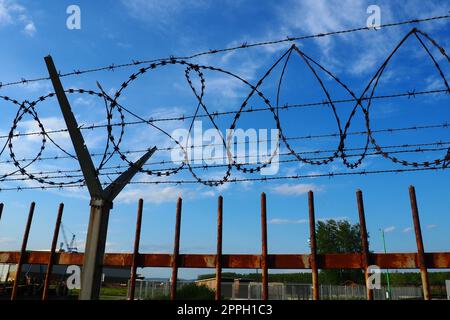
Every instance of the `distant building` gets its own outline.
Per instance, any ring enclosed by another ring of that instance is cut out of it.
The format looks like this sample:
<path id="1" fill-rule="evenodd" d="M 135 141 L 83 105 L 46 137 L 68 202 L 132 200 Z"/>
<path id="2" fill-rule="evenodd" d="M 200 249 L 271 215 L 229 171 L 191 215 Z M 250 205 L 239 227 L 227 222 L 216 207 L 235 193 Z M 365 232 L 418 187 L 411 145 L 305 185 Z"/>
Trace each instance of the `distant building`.
<path id="1" fill-rule="evenodd" d="M 247 296 L 248 284 L 255 280 L 243 278 L 233 278 L 223 277 L 221 280 L 222 284 L 221 288 L 221 292 L 223 297 L 240 297 L 244 295 Z M 195 283 L 197 285 L 202 285 L 206 286 L 215 291 L 216 291 L 216 277 L 211 278 L 196 280 Z"/>
<path id="2" fill-rule="evenodd" d="M 103 270 L 104 277 L 103 278 L 103 282 L 108 283 L 126 283 L 130 277 L 130 268 L 119 268 L 105 267 Z M 44 280 L 47 268 L 47 265 L 36 265 L 24 264 L 22 267 L 22 276 L 27 276 L 34 279 L 39 282 Z M 0 264 L 0 282 L 13 281 L 16 275 L 17 265 L 15 264 Z M 52 271 L 51 279 L 55 281 L 59 280 L 63 280 L 69 276 L 67 273 L 67 265 L 54 265 Z"/>

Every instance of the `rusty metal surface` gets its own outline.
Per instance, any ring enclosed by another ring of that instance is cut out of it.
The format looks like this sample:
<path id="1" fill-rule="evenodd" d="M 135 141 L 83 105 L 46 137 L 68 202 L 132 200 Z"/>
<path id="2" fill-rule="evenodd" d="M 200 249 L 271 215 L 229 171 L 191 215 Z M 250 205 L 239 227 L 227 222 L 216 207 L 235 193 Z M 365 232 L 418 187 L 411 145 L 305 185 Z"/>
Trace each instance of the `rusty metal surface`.
<path id="1" fill-rule="evenodd" d="M 261 230 L 262 237 L 261 235 L 262 245 L 261 263 L 262 275 L 262 300 L 268 300 L 268 263 L 267 232 L 267 225 L 266 202 L 266 197 L 265 193 L 261 193 Z"/>
<path id="2" fill-rule="evenodd" d="M 221 300 L 222 266 L 222 238 L 223 206 L 223 197 L 219 195 L 218 200 L 218 205 L 217 228 L 217 245 L 215 266 L 216 268 L 216 283 L 215 300 Z"/>
<path id="3" fill-rule="evenodd" d="M 424 297 L 425 300 L 429 300 L 431 299 L 429 282 L 428 273 L 425 260 L 425 254 L 420 223 L 420 221 L 417 204 L 416 197 L 415 189 L 413 186 L 409 186 L 409 191 L 412 214 L 413 221 L 416 240 L 418 253 L 417 252 L 418 263 L 421 275 L 422 285 Z"/>
<path id="4" fill-rule="evenodd" d="M 64 205 L 62 202 L 59 206 L 56 222 L 52 241 L 47 267 L 42 297 L 42 300 L 47 300 L 48 296 L 48 291 L 50 283 L 50 279 L 52 271 L 55 258 L 55 252 L 57 244 L 58 237 L 63 213 Z"/>
<path id="5" fill-rule="evenodd" d="M 309 223 L 310 235 L 309 239 L 310 251 L 311 252 L 310 257 L 310 265 L 312 273 L 313 299 L 314 300 L 319 300 L 319 288 L 318 279 L 317 256 L 316 238 L 315 221 L 314 198 L 313 192 L 309 190 L 308 195 L 309 217 Z"/>
<path id="6" fill-rule="evenodd" d="M 318 254 L 317 259 L 318 257 L 318 264 L 320 269 L 363 269 L 363 266 L 361 262 L 361 253 L 346 253 L 342 254 L 332 253 L 327 254 Z"/>
<path id="7" fill-rule="evenodd" d="M 17 296 L 18 285 L 19 285 L 21 274 L 22 267 L 25 261 L 27 243 L 28 243 L 29 234 L 35 207 L 35 202 L 32 202 L 30 206 L 28 217 L 25 230 L 23 237 L 22 244 L 17 263 L 17 266 L 15 278 L 11 295 L 11 300 L 15 300 Z"/>
<path id="8" fill-rule="evenodd" d="M 419 269 L 417 253 L 370 253 L 369 261 L 383 269 Z M 318 269 L 363 269 L 361 253 L 348 253 L 346 254 L 318 254 Z M 310 269 L 309 254 L 268 254 L 268 269 Z M 222 259 L 222 268 L 256 269 L 261 267 L 261 256 L 257 254 L 223 254 Z M 179 254 L 178 268 L 215 268 L 216 254 Z M 172 254 L 162 254 L 140 253 L 138 267 L 165 267 L 170 268 L 172 264 Z M 424 253 L 427 269 L 445 269 L 450 268 L 450 252 Z M 103 267 L 132 267 L 133 253 L 105 253 Z M 82 265 L 84 253 L 55 253 L 55 265 Z M 39 264 L 46 265 L 50 256 L 50 252 L 36 251 L 28 251 L 24 256 L 24 264 Z M 20 256 L 20 252 L 0 251 L 0 263 L 17 264 Z"/>
<path id="9" fill-rule="evenodd" d="M 222 268 L 234 268 L 253 269 L 260 268 L 261 266 L 261 256 L 259 255 L 245 254 L 233 254 L 235 255 L 224 254 L 222 258 L 223 263 Z"/>
<path id="10" fill-rule="evenodd" d="M 135 287 L 137 274 L 137 269 L 139 261 L 139 249 L 141 229 L 142 220 L 143 204 L 143 200 L 139 198 L 138 204 L 137 219 L 136 224 L 135 239 L 134 244 L 132 264 L 131 269 L 130 284 L 129 299 L 134 300 L 135 291 Z"/>
<path id="11" fill-rule="evenodd" d="M 367 231 L 366 226 L 364 206 L 363 198 L 361 190 L 357 190 L 356 194 L 358 209 L 359 218 L 360 226 L 361 241 L 362 255 L 362 263 L 364 267 L 364 271 L 366 286 L 366 290 L 367 300 L 373 300 L 373 290 L 368 287 L 369 272 L 368 267 L 370 266 L 369 259 L 369 247 Z"/>
<path id="12" fill-rule="evenodd" d="M 176 212 L 175 232 L 174 239 L 174 247 L 171 266 L 172 266 L 171 286 L 170 289 L 170 299 L 173 300 L 176 298 L 177 281 L 178 275 L 179 251 L 180 243 L 181 215 L 182 207 L 182 199 L 178 197 Z"/>
<path id="13" fill-rule="evenodd" d="M 173 253 L 139 253 L 139 245 L 141 233 L 143 202 L 139 200 L 134 248 L 132 253 L 106 253 L 103 257 L 102 267 L 122 267 L 131 269 L 131 289 L 130 298 L 133 298 L 133 289 L 135 285 L 137 268 L 152 267 L 172 268 L 171 298 L 175 299 L 178 274 L 178 268 L 206 268 L 215 269 L 216 275 L 216 300 L 221 298 L 220 288 L 222 268 L 237 269 L 262 269 L 262 299 L 268 299 L 268 269 L 286 269 L 313 270 L 313 288 L 318 286 L 317 269 L 363 269 L 367 280 L 367 266 L 376 265 L 382 269 L 420 269 L 425 299 L 430 299 L 427 269 L 450 269 L 450 252 L 425 252 L 424 249 L 414 188 L 410 187 L 410 199 L 418 249 L 417 253 L 370 253 L 369 248 L 362 192 L 358 190 L 356 194 L 361 232 L 362 252 L 354 253 L 329 253 L 317 254 L 314 200 L 312 191 L 308 195 L 310 227 L 310 239 L 311 249 L 309 254 L 268 254 L 266 196 L 261 193 L 261 254 L 222 254 L 223 197 L 218 197 L 217 228 L 217 249 L 216 254 L 179 254 L 180 245 L 181 213 L 182 202 L 181 197 L 177 203 L 174 246 Z M 43 300 L 48 297 L 48 288 L 52 265 L 77 265 L 82 266 L 84 262 L 84 253 L 55 252 L 59 226 L 62 214 L 62 203 L 58 215 L 50 252 L 36 251 L 26 251 L 27 243 L 35 206 L 32 202 L 22 243 L 21 251 L 0 251 L 0 263 L 17 264 L 19 272 L 22 264 L 32 264 L 47 265 L 46 283 L 44 289 Z M 313 299 L 319 299 L 317 290 L 313 290 Z M 16 297 L 18 291 L 13 289 L 12 300 Z M 16 274 L 15 287 L 19 284 L 19 279 Z M 371 290 L 367 290 L 368 299 L 371 299 Z M 0 204 L 0 215 L 3 208 Z"/>

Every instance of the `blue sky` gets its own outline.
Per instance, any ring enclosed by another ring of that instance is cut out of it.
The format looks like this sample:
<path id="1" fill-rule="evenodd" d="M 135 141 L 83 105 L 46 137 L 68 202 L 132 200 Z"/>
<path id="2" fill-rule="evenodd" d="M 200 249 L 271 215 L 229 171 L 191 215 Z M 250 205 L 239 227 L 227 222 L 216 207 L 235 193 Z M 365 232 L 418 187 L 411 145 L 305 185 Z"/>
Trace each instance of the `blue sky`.
<path id="1" fill-rule="evenodd" d="M 191 1 L 170 0 L 86 1 L 38 1 L 0 0 L 0 35 L 3 40 L 0 61 L 2 83 L 47 75 L 43 57 L 50 53 L 62 72 L 147 59 L 181 56 L 216 48 L 364 26 L 368 15 L 365 10 L 371 4 L 380 5 L 382 23 L 447 14 L 450 8 L 446 1 L 377 1 Z M 138 197 L 145 200 L 141 252 L 172 252 L 176 199 L 180 194 L 184 198 L 181 238 L 181 253 L 213 253 L 215 249 L 217 195 L 224 195 L 224 253 L 260 253 L 259 194 L 264 191 L 268 196 L 269 253 L 308 253 L 307 190 L 315 190 L 317 219 L 342 218 L 357 223 L 356 189 L 363 189 L 371 251 L 382 251 L 379 228 L 386 230 L 388 252 L 410 252 L 416 250 L 407 187 L 413 183 L 416 187 L 426 251 L 450 251 L 448 184 L 449 172 L 440 170 L 425 172 L 342 177 L 241 183 L 214 188 L 198 185 L 129 185 L 114 204 L 109 226 L 107 252 L 130 252 L 132 247 Z M 0 192 L 0 201 L 6 204 L 0 227 L 0 250 L 18 250 L 30 201 L 37 201 L 37 206 L 29 243 L 29 249 L 40 250 L 49 249 L 58 203 L 66 203 L 63 222 L 77 237 L 77 246 L 82 249 L 86 233 L 89 208 L 86 189 L 42 190 Z M 413 26 L 406 26 L 313 39 L 295 42 L 299 48 L 329 70 L 359 95 L 391 51 Z M 160 68 L 140 79 L 125 90 L 120 102 L 144 118 L 189 115 L 195 110 L 196 101 L 186 82 L 181 65 Z M 376 90 L 376 95 L 446 88 L 436 68 L 416 39 L 410 38 L 390 60 Z M 439 124 L 449 121 L 449 95 L 435 94 L 418 97 L 375 101 L 371 108 L 371 128 L 380 129 Z M 290 42 L 195 58 L 190 62 L 224 68 L 255 84 L 278 58 L 289 49 Z M 281 93 L 280 105 L 323 101 L 325 96 L 299 56 L 294 54 L 288 65 Z M 336 132 L 337 126 L 329 107 L 295 109 L 280 113 L 286 136 L 317 135 Z M 237 109 L 248 94 L 248 87 L 223 74 L 206 70 L 205 102 L 210 110 L 227 111 Z M 97 90 L 96 81 L 101 83 L 106 92 L 113 94 L 138 66 L 63 78 L 63 86 Z M 381 145 L 429 143 L 448 140 L 449 129 L 442 128 L 375 135 Z M 167 138 L 147 126 L 128 126 L 122 146 L 123 150 L 175 146 Z M 105 123 L 103 100 L 83 95 L 69 96 L 79 124 Z M 315 166 L 294 162 L 280 164 L 279 176 L 319 174 L 329 172 L 349 172 L 338 159 L 329 165 Z M 10 96 L 20 101 L 32 100 L 53 90 L 49 81 L 42 81 L 23 85 L 0 88 L 0 94 Z M 56 100 L 49 99 L 35 107 L 46 130 L 65 128 Z M 449 51 L 449 20 L 416 25 Z M 267 112 L 241 115 L 238 128 L 275 129 L 272 116 Z M 34 156 L 39 149 L 40 137 L 21 137 L 14 140 L 14 149 L 19 158 Z M 292 144 L 296 151 L 336 149 L 337 139 L 296 140 Z M 77 162 L 69 160 L 35 162 L 28 170 L 78 169 Z M 83 132 L 91 152 L 102 152 L 106 135 L 104 129 Z M 404 168 L 378 156 L 364 159 L 362 170 L 399 169 Z M 8 134 L 17 107 L 2 101 L 0 135 Z M 66 29 L 66 7 L 73 3 L 81 8 L 81 30 Z M 274 102 L 281 67 L 277 67 L 260 88 Z M 351 98 L 334 80 L 319 72 L 333 100 Z M 444 157 L 444 150 L 417 154 L 401 154 L 402 159 L 421 161 Z M 36 123 L 26 116 L 18 126 L 20 132 L 37 131 Z M 350 131 L 364 130 L 364 118 L 359 111 L 353 119 Z M 54 133 L 53 138 L 64 148 L 72 152 L 68 135 Z M 345 141 L 348 148 L 363 147 L 364 136 L 352 136 Z M 0 187 L 35 186 L 33 181 L 1 181 Z M 432 49 L 445 76 L 449 74 L 449 64 L 436 49 Z M 161 126 L 169 132 L 190 125 L 186 122 L 166 122 Z M 352 105 L 340 104 L 337 112 L 345 123 Z M 197 173 L 208 178 L 224 175 L 221 168 Z M 147 276 L 168 276 L 168 270 L 146 269 Z M 61 151 L 49 145 L 42 156 L 62 156 Z M 207 270 L 182 270 L 180 276 L 189 278 Z M 223 117 L 218 122 L 222 130 L 228 128 L 232 117 Z M 160 151 L 150 161 L 168 160 L 169 153 Z M 235 171 L 231 174 L 233 178 L 260 177 Z M 193 179 L 184 171 L 169 179 Z M 248 102 L 254 107 L 265 106 L 255 97 Z M 144 175 L 137 175 L 134 181 L 156 181 Z M 12 170 L 9 164 L 1 163 L 2 174 Z M 0 161 L 8 160 L 8 151 L 0 155 Z M 110 164 L 122 164 L 116 156 Z M 204 129 L 212 125 L 203 121 Z M 199 78 L 192 77 L 197 87 Z"/>

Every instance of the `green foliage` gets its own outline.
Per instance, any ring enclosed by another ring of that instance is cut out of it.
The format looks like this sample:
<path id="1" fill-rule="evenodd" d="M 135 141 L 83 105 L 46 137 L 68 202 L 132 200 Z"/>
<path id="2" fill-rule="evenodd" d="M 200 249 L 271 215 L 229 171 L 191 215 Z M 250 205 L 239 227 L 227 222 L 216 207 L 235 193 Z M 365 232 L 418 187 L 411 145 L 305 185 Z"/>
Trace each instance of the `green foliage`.
<path id="1" fill-rule="evenodd" d="M 193 283 L 185 285 L 181 288 L 177 290 L 176 296 L 176 300 L 215 300 L 215 292 L 208 287 L 203 285 L 199 286 Z M 166 300 L 170 299 L 168 295 L 161 295 L 153 298 L 153 300 Z"/>
<path id="2" fill-rule="evenodd" d="M 390 270 L 390 282 L 392 286 L 421 286 L 421 280 L 419 271 L 411 272 L 396 271 Z M 273 274 L 269 273 L 269 281 L 272 282 L 297 283 L 308 284 L 312 282 L 311 276 L 311 272 L 304 272 L 302 273 L 289 273 Z M 429 280 L 431 285 L 437 285 L 442 286 L 445 284 L 445 280 L 450 280 L 450 272 L 429 272 Z M 230 273 L 223 273 L 223 278 L 242 278 L 251 279 L 257 281 L 261 281 L 261 275 L 254 273 L 250 274 Z M 198 276 L 198 279 L 214 278 L 216 274 L 204 274 Z M 331 284 L 326 277 L 321 276 L 320 284 Z M 381 280 L 382 285 L 386 285 L 386 272 L 382 272 Z"/>
<path id="3" fill-rule="evenodd" d="M 181 289 L 177 290 L 177 299 L 182 300 L 214 300 L 215 296 L 215 292 L 208 287 L 206 286 L 193 284 L 184 285 Z"/>
<path id="4" fill-rule="evenodd" d="M 419 271 L 411 272 L 406 272 L 390 271 L 389 275 L 390 277 L 390 281 L 391 285 L 396 286 L 408 286 L 412 285 L 416 286 L 420 286 L 422 285 L 420 273 Z M 430 285 L 435 286 L 445 286 L 445 280 L 450 280 L 450 272 L 428 272 L 429 279 Z M 383 272 L 382 279 L 381 278 L 382 285 L 386 285 L 386 272 Z"/>
<path id="5" fill-rule="evenodd" d="M 344 253 L 361 252 L 361 234 L 359 224 L 351 224 L 345 220 L 335 220 L 331 219 L 326 221 L 318 221 L 316 227 L 317 251 L 319 254 L 326 253 Z M 324 283 L 340 285 L 346 282 L 364 283 L 364 276 L 362 270 L 350 270 L 338 269 L 336 270 L 321 270 L 319 274 L 319 282 Z"/>
<path id="6" fill-rule="evenodd" d="M 326 221 L 318 221 L 316 227 L 317 251 L 319 254 L 330 253 L 353 253 L 362 251 L 361 242 L 361 233 L 359 224 L 351 224 L 347 221 L 343 220 L 338 221 L 330 219 Z M 319 272 L 319 283 L 324 284 L 328 284 L 341 285 L 350 282 L 364 284 L 364 275 L 363 270 L 343 270 L 345 269 L 331 270 L 326 269 Z M 419 271 L 411 272 L 394 272 L 390 271 L 390 282 L 392 286 L 421 286 L 421 280 Z M 311 273 L 305 272 L 303 273 L 269 274 L 269 282 L 275 282 L 298 283 L 311 283 Z M 450 272 L 429 272 L 430 285 L 435 286 L 443 286 L 446 279 L 450 279 Z M 261 275 L 254 273 L 250 274 L 228 273 L 222 273 L 223 278 L 243 278 L 250 279 L 254 281 L 261 281 Z M 198 275 L 198 279 L 214 278 L 215 274 Z M 383 271 L 381 279 L 382 285 L 386 285 L 386 272 Z"/>
<path id="7" fill-rule="evenodd" d="M 119 297 L 126 298 L 127 296 L 127 292 L 128 288 L 126 287 L 102 287 L 100 290 L 100 296 L 109 297 Z"/>
<path id="8" fill-rule="evenodd" d="M 310 283 L 312 278 L 311 277 L 311 273 L 306 272 L 304 273 L 289 273 L 273 274 L 269 273 L 269 282 L 274 282 L 295 283 Z M 252 273 L 248 274 L 244 274 L 228 272 L 229 273 L 222 273 L 222 278 L 232 278 L 230 279 L 242 278 L 249 279 L 255 281 L 261 281 L 261 274 Z M 211 278 L 215 278 L 215 274 L 204 274 L 202 275 L 198 275 L 197 279 L 200 280 Z"/>
<path id="9" fill-rule="evenodd" d="M 248 275 L 244 274 L 240 274 L 231 272 L 223 272 L 222 274 L 222 278 L 238 278 L 243 277 L 247 278 Z M 198 275 L 197 278 L 199 280 L 207 279 L 211 278 L 215 278 L 215 273 L 211 274 L 206 274 Z"/>
<path id="10" fill-rule="evenodd" d="M 345 220 L 335 220 L 331 219 L 326 221 L 318 221 L 316 227 L 317 249 L 318 253 L 342 253 L 361 252 L 361 236 L 359 224 L 351 224 Z"/>

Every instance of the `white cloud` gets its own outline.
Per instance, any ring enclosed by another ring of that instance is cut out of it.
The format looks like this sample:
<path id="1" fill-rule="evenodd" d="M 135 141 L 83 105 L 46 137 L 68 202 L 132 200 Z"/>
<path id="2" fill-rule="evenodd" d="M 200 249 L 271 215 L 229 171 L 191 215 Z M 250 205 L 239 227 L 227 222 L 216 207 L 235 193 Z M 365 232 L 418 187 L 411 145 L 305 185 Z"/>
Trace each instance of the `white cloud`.
<path id="1" fill-rule="evenodd" d="M 339 216 L 335 217 L 332 217 L 318 218 L 317 221 L 326 221 L 330 220 L 339 221 L 348 220 L 350 219 L 346 216 Z"/>
<path id="2" fill-rule="evenodd" d="M 337 2 L 333 2 L 318 0 L 307 0 L 303 1 L 291 1 L 291 6 L 283 6 L 278 9 L 279 20 L 283 22 L 282 30 L 291 36 L 302 34 L 316 34 L 334 31 L 350 27 L 359 26 L 365 21 L 364 16 L 366 11 L 363 3 L 350 0 L 346 0 Z M 332 37 L 321 37 L 316 40 L 316 44 L 320 47 L 329 64 L 340 66 L 341 64 L 334 56 L 333 52 L 335 41 Z M 349 36 L 345 35 L 341 38 Z"/>
<path id="3" fill-rule="evenodd" d="M 159 27 L 170 27 L 173 23 L 177 23 L 177 19 L 180 14 L 184 14 L 188 10 L 198 10 L 204 7 L 209 6 L 209 2 L 205 0 L 190 1 L 178 0 L 167 0 L 163 1 L 155 0 L 122 0 L 122 4 L 128 9 L 130 15 L 143 21 L 151 23 Z"/>
<path id="4" fill-rule="evenodd" d="M 88 105 L 92 104 L 92 99 L 81 96 L 75 99 L 73 103 L 76 105 L 84 106 L 88 106 Z"/>
<path id="5" fill-rule="evenodd" d="M 402 232 L 407 233 L 412 231 L 412 228 L 411 227 L 407 227 L 403 229 Z"/>
<path id="6" fill-rule="evenodd" d="M 48 135 L 55 143 L 68 152 L 74 154 L 71 140 L 68 132 L 65 131 L 61 132 L 58 131 L 67 128 L 65 121 L 62 117 L 43 117 L 39 119 Z M 15 138 L 14 148 L 17 149 L 21 156 L 34 156 L 40 148 L 42 139 L 42 134 L 37 134 L 18 138 Z M 99 131 L 85 130 L 83 132 L 84 139 L 88 147 L 91 152 L 104 145 L 105 136 L 97 132 Z M 33 119 L 31 120 L 23 120 L 18 123 L 18 130 L 14 133 L 22 133 L 41 132 L 37 122 Z M 47 139 L 46 150 L 60 152 L 53 143 Z M 80 123 L 86 123 L 86 121 L 80 121 Z"/>
<path id="7" fill-rule="evenodd" d="M 437 225 L 435 224 L 430 224 L 425 227 L 428 229 L 432 229 L 437 228 Z"/>
<path id="8" fill-rule="evenodd" d="M 2 237 L 1 239 L 0 237 L 0 244 L 8 244 L 15 243 L 16 241 L 16 239 L 6 237 Z"/>
<path id="9" fill-rule="evenodd" d="M 384 232 L 387 233 L 388 233 L 392 232 L 396 230 L 396 227 L 394 226 L 390 226 L 385 228 L 384 227 Z"/>
<path id="10" fill-rule="evenodd" d="M 50 81 L 38 81 L 34 82 L 27 82 L 23 84 L 20 84 L 19 86 L 21 90 L 26 90 L 33 93 L 38 93 L 41 95 L 45 95 L 53 91 L 53 88 Z"/>
<path id="11" fill-rule="evenodd" d="M 36 27 L 33 21 L 29 15 L 25 7 L 19 4 L 14 0 L 0 0 L 0 26 L 19 25 L 24 33 L 29 36 L 33 36 L 36 32 Z"/>
<path id="12" fill-rule="evenodd" d="M 63 129 L 66 128 L 65 122 L 62 118 L 54 117 L 44 117 L 39 119 L 43 126 L 46 132 Z M 31 154 L 36 151 L 36 143 L 40 143 L 42 140 L 42 135 L 40 134 L 38 135 L 33 135 L 27 136 L 17 141 L 21 142 L 16 144 L 20 145 L 21 149 L 23 149 Z M 18 132 L 25 133 L 38 132 L 42 132 L 35 120 L 22 120 L 18 125 Z M 71 142 L 69 136 L 67 132 L 58 132 L 56 133 L 49 133 L 49 135 L 57 144 L 66 149 L 70 148 Z M 30 142 L 33 145 L 23 145 L 24 141 Z M 53 145 L 49 142 L 48 147 Z"/>
<path id="13" fill-rule="evenodd" d="M 364 31 L 316 38 L 311 41 L 317 45 L 321 51 L 321 61 L 333 71 L 344 72 L 354 75 L 359 75 L 371 73 L 384 61 L 397 42 L 406 34 L 405 28 L 387 28 L 380 31 Z M 373 3 L 366 1 L 343 0 L 339 1 L 311 0 L 298 1 L 292 0 L 289 5 L 277 7 L 278 18 L 281 25 L 280 29 L 290 36 L 309 35 L 329 32 L 364 26 L 369 15 L 366 11 L 368 6 Z M 402 5 L 403 10 L 399 10 L 395 1 L 378 1 L 381 9 L 381 24 L 420 17 L 444 14 L 449 10 L 445 4 L 411 0 Z M 419 28 L 428 30 L 442 26 L 445 22 L 439 20 L 435 24 L 421 24 Z M 348 46 L 349 50 L 337 50 Z M 342 51 L 345 56 L 341 55 Z"/>
<path id="14" fill-rule="evenodd" d="M 275 55 L 273 51 L 266 51 L 239 50 L 231 51 L 218 55 L 204 55 L 196 58 L 195 63 L 202 65 L 211 65 L 228 71 L 255 85 L 257 80 L 263 75 L 264 68 L 261 67 L 268 61 L 273 59 Z M 240 80 L 228 74 L 216 71 L 207 71 L 205 74 L 207 79 L 206 98 L 207 102 L 211 100 L 221 109 L 236 109 L 242 103 L 242 99 L 246 97 L 250 92 L 250 87 Z M 239 46 L 244 42 L 254 43 L 259 41 L 256 39 L 251 39 L 247 38 L 246 41 L 233 41 L 224 45 L 224 47 L 234 47 Z M 225 97 L 226 104 L 223 103 Z M 259 103 L 263 103 L 260 99 Z"/>
<path id="15" fill-rule="evenodd" d="M 106 246 L 107 249 L 114 248 L 118 248 L 116 247 L 120 246 L 120 243 L 112 242 L 106 242 L 105 246 Z"/>
<path id="16" fill-rule="evenodd" d="M 130 186 L 120 193 L 115 202 L 128 203 L 132 203 L 136 202 L 141 198 L 147 203 L 161 204 L 164 203 L 175 203 L 178 197 L 182 197 L 183 200 L 188 199 L 210 197 L 215 194 L 210 191 L 202 191 L 194 189 L 192 190 L 185 189 L 175 186 L 170 186 L 162 187 L 161 185 L 149 184 L 148 185 L 134 186 Z"/>
<path id="17" fill-rule="evenodd" d="M 306 219 L 300 219 L 294 220 L 290 219 L 274 218 L 268 221 L 269 224 L 303 224 L 308 222 L 308 220 Z"/>
<path id="18" fill-rule="evenodd" d="M 312 184 L 280 184 L 282 185 L 275 186 L 271 188 L 272 191 L 277 194 L 293 196 L 291 195 L 301 195 L 306 193 L 311 190 L 312 191 L 319 191 L 323 190 L 319 186 Z"/>
<path id="19" fill-rule="evenodd" d="M 31 21 L 27 23 L 24 28 L 24 31 L 27 35 L 32 36 L 37 32 L 35 31 L 37 31 L 35 26 L 33 22 Z"/>

